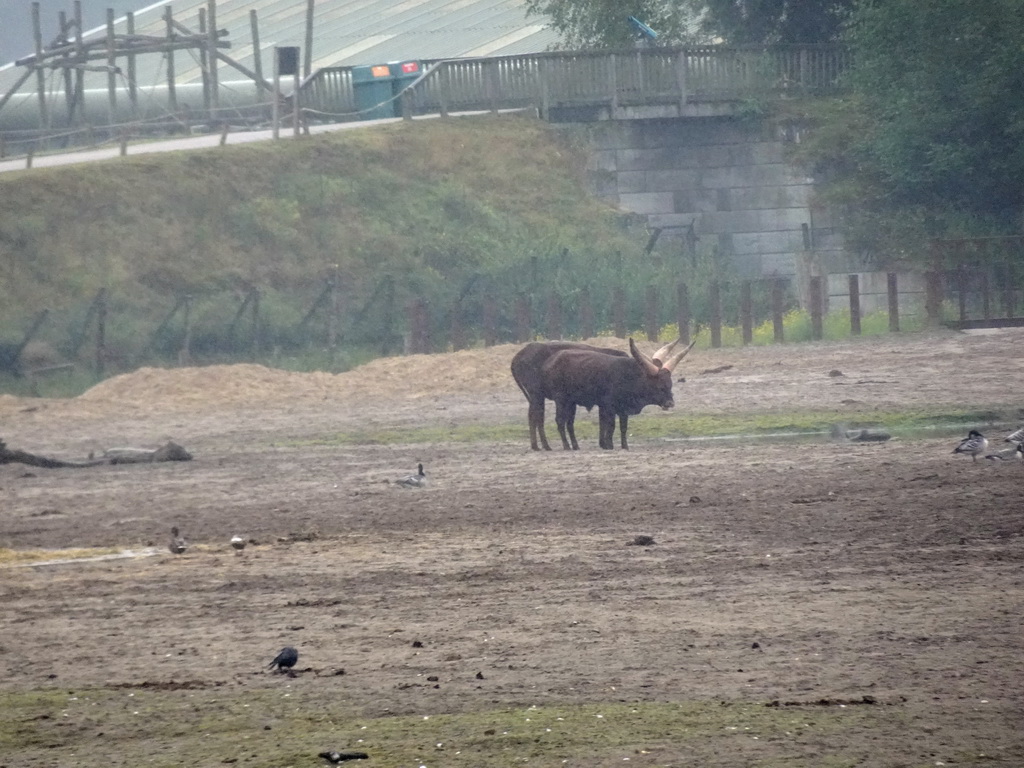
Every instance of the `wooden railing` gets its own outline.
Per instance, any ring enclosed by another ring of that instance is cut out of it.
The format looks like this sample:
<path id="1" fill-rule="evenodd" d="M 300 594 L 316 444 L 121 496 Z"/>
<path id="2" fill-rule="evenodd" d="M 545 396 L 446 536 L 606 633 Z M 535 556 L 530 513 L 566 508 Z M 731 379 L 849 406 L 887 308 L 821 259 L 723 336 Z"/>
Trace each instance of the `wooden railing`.
<path id="1" fill-rule="evenodd" d="M 684 110 L 687 104 L 827 93 L 841 88 L 841 76 L 849 64 L 849 52 L 840 46 L 793 46 L 747 47 L 706 46 L 683 48 L 660 48 L 613 52 L 561 52 L 474 59 L 458 59 L 422 62 L 424 75 L 414 82 L 402 85 L 404 107 L 395 93 L 394 114 L 422 114 L 455 111 L 513 109 L 534 106 L 545 116 L 551 107 L 599 105 L 611 108 L 669 104 Z M 304 83 L 301 97 L 304 110 L 333 119 L 359 119 L 360 111 L 368 108 L 354 89 L 349 66 L 320 69 Z"/>

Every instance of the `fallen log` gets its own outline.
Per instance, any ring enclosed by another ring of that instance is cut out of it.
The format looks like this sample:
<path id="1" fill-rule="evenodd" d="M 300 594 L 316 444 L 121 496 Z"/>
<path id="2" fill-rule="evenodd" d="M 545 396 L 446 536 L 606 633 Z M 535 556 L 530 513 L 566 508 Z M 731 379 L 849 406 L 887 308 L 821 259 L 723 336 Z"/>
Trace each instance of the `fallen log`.
<path id="1" fill-rule="evenodd" d="M 181 446 L 171 441 L 157 449 L 113 449 L 106 451 L 102 457 L 81 461 L 66 461 L 38 455 L 24 451 L 9 449 L 4 441 L 0 438 L 0 464 L 18 463 L 45 468 L 78 468 L 102 465 L 133 463 L 145 463 L 171 461 L 187 461 L 192 459 L 192 455 Z"/>

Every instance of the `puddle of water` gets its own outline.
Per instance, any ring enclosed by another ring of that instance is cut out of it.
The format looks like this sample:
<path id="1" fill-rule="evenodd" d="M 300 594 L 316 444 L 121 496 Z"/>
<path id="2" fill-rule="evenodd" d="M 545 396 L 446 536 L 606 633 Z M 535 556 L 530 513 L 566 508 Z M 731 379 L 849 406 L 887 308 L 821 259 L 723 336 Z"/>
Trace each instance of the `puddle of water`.
<path id="1" fill-rule="evenodd" d="M 124 550 L 119 552 L 92 556 L 69 558 L 56 558 L 48 560 L 42 560 L 13 564 L 6 567 L 30 567 L 60 565 L 80 563 L 88 563 L 112 560 L 128 559 L 154 556 L 164 551 L 156 548 L 148 548 L 143 550 Z"/>
<path id="2" fill-rule="evenodd" d="M 662 437 L 656 439 L 664 442 L 701 444 L 702 443 L 803 443 L 807 444 L 833 441 L 831 430 L 809 430 L 807 431 L 782 431 L 765 433 L 735 434 L 693 437 Z M 970 429 L 979 429 L 985 433 L 984 425 L 973 423 L 943 424 L 891 430 L 880 427 L 869 427 L 865 429 L 888 432 L 895 439 L 911 440 L 916 439 L 942 437 L 964 437 Z M 1001 430 L 988 427 L 990 432 L 1001 440 L 1003 434 Z M 874 440 L 856 441 L 865 444 L 871 444 Z M 1004 434 L 1008 434 L 1014 427 L 1009 427 Z M 995 441 L 990 437 L 991 443 Z M 849 428 L 853 430 L 860 428 Z"/>

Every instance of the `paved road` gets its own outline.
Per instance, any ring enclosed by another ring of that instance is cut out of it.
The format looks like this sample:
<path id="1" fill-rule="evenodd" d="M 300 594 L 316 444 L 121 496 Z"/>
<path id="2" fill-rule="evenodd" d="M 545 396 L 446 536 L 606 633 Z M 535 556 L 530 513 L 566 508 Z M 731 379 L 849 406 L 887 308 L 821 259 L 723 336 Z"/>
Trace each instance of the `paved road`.
<path id="1" fill-rule="evenodd" d="M 127 146 L 127 155 L 133 156 L 151 153 L 200 149 L 220 146 L 221 135 L 217 133 L 133 144 Z M 32 170 L 66 165 L 87 163 L 120 158 L 120 147 L 115 145 L 101 148 L 35 156 L 32 160 Z M 310 133 L 315 134 L 350 129 L 354 129 L 399 122 L 401 118 L 383 119 L 310 126 Z M 273 131 L 265 130 L 228 133 L 226 143 L 230 145 L 269 140 L 273 139 Z M 28 159 L 23 157 L 0 161 L 0 172 L 25 171 Z M 291 128 L 279 132 L 281 139 L 295 138 Z M 424 116 L 416 119 L 427 119 L 434 116 Z"/>

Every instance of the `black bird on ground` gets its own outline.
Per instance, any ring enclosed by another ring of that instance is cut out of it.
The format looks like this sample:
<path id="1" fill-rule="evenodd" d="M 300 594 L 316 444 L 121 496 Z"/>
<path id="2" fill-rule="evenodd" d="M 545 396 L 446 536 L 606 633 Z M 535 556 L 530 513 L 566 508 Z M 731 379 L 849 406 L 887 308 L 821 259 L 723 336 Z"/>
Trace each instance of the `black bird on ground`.
<path id="1" fill-rule="evenodd" d="M 325 751 L 317 755 L 332 764 L 338 764 L 345 761 L 360 759 L 369 759 L 369 754 L 362 752 L 349 752 Z"/>
<path id="2" fill-rule="evenodd" d="M 268 666 L 268 668 L 272 668 L 277 667 L 277 671 L 284 672 L 294 667 L 298 660 L 298 652 L 294 647 L 285 646 Z"/>
<path id="3" fill-rule="evenodd" d="M 176 526 L 171 528 L 171 538 L 168 549 L 174 554 L 183 554 L 187 548 L 187 543 L 184 538 L 179 532 L 179 530 Z"/>

